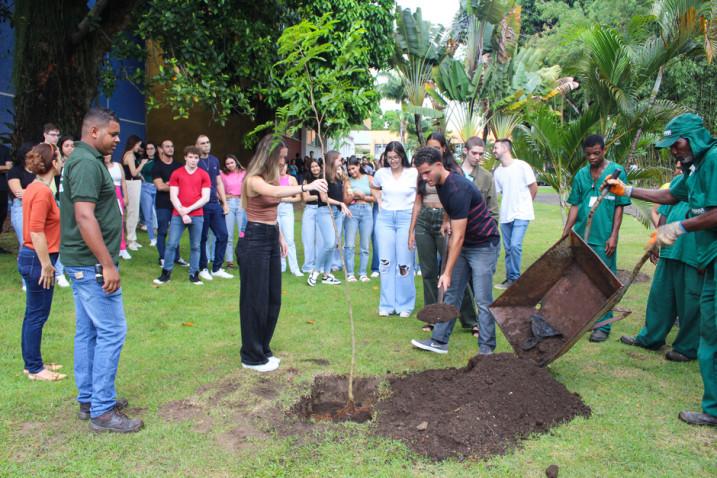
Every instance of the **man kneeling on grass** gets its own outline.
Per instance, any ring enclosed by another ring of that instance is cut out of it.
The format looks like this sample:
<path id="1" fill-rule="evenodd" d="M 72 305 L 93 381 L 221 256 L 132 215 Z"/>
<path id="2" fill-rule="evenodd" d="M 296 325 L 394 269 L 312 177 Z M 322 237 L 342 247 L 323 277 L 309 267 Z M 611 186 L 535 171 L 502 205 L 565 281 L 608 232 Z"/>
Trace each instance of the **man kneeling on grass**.
<path id="1" fill-rule="evenodd" d="M 431 186 L 435 186 L 444 211 L 444 220 L 441 232 L 449 234 L 449 247 L 445 269 L 438 282 L 438 288 L 444 287 L 446 291 L 445 302 L 460 309 L 469 276 L 472 277 L 475 298 L 479 311 L 478 321 L 480 329 L 478 341 L 480 354 L 491 354 L 496 347 L 495 321 L 488 307 L 492 302 L 492 285 L 500 248 L 498 227 L 477 187 L 462 175 L 450 171 L 443 165 L 440 152 L 432 148 L 425 147 L 418 150 L 414 157 L 414 163 L 422 179 Z M 432 338 L 427 340 L 412 340 L 412 345 L 423 350 L 444 354 L 448 352 L 448 342 L 455 323 L 455 319 L 448 322 L 436 324 L 433 330 Z"/>

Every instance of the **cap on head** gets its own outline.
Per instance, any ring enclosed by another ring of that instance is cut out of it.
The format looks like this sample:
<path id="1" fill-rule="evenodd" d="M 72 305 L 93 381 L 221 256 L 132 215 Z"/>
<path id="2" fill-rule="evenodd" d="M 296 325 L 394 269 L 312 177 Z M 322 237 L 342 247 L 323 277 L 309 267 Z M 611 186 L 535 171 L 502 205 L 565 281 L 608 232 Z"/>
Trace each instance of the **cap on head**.
<path id="1" fill-rule="evenodd" d="M 673 118 L 666 126 L 662 136 L 655 144 L 655 148 L 668 148 L 681 138 L 685 137 L 689 133 L 697 129 L 704 127 L 703 120 L 701 117 L 693 113 L 685 113 Z"/>

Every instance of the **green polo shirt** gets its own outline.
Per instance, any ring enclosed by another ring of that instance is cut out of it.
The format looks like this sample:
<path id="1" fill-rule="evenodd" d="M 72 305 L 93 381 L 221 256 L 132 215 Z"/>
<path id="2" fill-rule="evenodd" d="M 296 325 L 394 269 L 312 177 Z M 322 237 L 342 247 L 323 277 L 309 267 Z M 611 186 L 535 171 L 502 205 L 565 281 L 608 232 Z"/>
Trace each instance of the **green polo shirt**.
<path id="1" fill-rule="evenodd" d="M 679 176 L 670 186 L 670 191 L 674 197 L 681 201 L 686 201 L 689 206 L 688 217 L 694 217 L 702 214 L 708 209 L 717 207 L 717 148 L 709 149 L 702 159 L 688 176 L 684 175 Z M 708 229 L 688 234 L 694 234 L 697 253 L 697 268 L 706 269 L 717 256 L 717 229 Z"/>
<path id="2" fill-rule="evenodd" d="M 698 268 L 698 252 L 696 240 L 696 234 L 689 233 L 680 236 L 672 246 L 662 246 L 660 249 L 660 257 L 680 261 L 693 267 Z M 690 208 L 688 203 L 682 201 L 672 205 L 663 205 L 658 208 L 658 213 L 666 217 L 667 223 L 681 221 L 685 220 L 688 216 Z M 678 180 L 679 177 L 672 179 L 671 184 Z"/>
<path id="3" fill-rule="evenodd" d="M 590 209 L 601 193 L 600 187 L 606 178 L 617 169 L 621 170 L 619 177 L 623 182 L 627 183 L 627 178 L 624 169 L 615 163 L 609 161 L 598 179 L 594 181 L 590 172 L 590 166 L 586 165 L 577 172 L 573 179 L 571 191 L 567 201 L 571 205 L 578 207 L 577 219 L 573 229 L 580 237 L 584 236 L 587 219 Z M 612 233 L 615 207 L 632 204 L 629 198 L 608 194 L 603 200 L 595 212 L 588 241 L 589 245 L 604 246 Z"/>
<path id="4" fill-rule="evenodd" d="M 60 191 L 61 215 L 61 243 L 60 252 L 63 264 L 67 266 L 92 266 L 99 263 L 81 236 L 74 214 L 74 202 L 95 202 L 95 213 L 105 244 L 115 263 L 117 264 L 122 232 L 122 217 L 112 178 L 103 161 L 103 155 L 91 146 L 83 142 L 77 142 L 73 151 L 63 168 Z"/>

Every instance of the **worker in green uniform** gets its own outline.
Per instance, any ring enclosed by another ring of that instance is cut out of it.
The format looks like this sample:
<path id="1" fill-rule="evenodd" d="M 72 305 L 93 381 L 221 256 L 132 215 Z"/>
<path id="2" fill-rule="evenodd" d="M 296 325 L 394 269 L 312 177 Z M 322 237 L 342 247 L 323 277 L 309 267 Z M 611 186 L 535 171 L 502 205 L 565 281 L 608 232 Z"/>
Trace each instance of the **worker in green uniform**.
<path id="1" fill-rule="evenodd" d="M 590 210 L 601 194 L 601 187 L 605 180 L 616 170 L 620 171 L 620 178 L 627 181 L 624 169 L 615 163 L 606 160 L 604 138 L 599 135 L 590 135 L 583 141 L 583 151 L 589 164 L 580 169 L 574 176 L 571 191 L 567 201 L 571 206 L 563 233 L 563 238 L 573 229 L 575 233 L 584 238 L 587 220 Z M 617 248 L 619 231 L 622 221 L 624 207 L 631 203 L 629 198 L 608 194 L 598 207 L 593 216 L 592 224 L 587 243 L 613 273 L 617 274 Z M 589 338 L 590 342 L 604 342 L 609 336 L 612 324 L 607 324 L 593 330 Z M 598 322 L 612 318 L 613 314 L 609 310 Z"/>
<path id="2" fill-rule="evenodd" d="M 687 113 L 673 118 L 667 125 L 662 137 L 655 145 L 659 148 L 670 148 L 671 154 L 681 161 L 685 173 L 667 190 L 647 190 L 625 185 L 619 180 L 607 179 L 611 192 L 617 195 L 637 198 L 661 204 L 674 204 L 681 200 L 689 203 L 689 218 L 660 226 L 657 230 L 655 240 L 658 246 L 672 245 L 682 235 L 689 232 L 695 234 L 698 268 L 705 270 L 704 281 L 700 301 L 700 333 L 697 357 L 704 386 L 702 412 L 682 411 L 679 415 L 680 419 L 690 424 L 717 427 L 717 305 L 715 298 L 717 287 L 717 138 L 713 138 L 698 115 Z"/>
<path id="3" fill-rule="evenodd" d="M 697 269 L 697 247 L 694 234 L 685 234 L 678 238 L 672 246 L 664 246 L 660 248 L 658 261 L 652 281 L 645 314 L 645 324 L 636 336 L 621 336 L 620 341 L 625 344 L 656 350 L 665 345 L 665 339 L 679 316 L 679 331 L 672 345 L 672 349 L 665 354 L 667 361 L 684 362 L 696 359 L 699 340 L 699 307 L 704 271 Z M 689 213 L 689 203 L 681 201 L 674 205 L 662 205 L 658 210 L 660 221 L 658 226 L 686 219 Z M 671 181 L 670 186 L 681 180 L 681 173 Z M 678 160 L 678 169 L 682 165 Z"/>

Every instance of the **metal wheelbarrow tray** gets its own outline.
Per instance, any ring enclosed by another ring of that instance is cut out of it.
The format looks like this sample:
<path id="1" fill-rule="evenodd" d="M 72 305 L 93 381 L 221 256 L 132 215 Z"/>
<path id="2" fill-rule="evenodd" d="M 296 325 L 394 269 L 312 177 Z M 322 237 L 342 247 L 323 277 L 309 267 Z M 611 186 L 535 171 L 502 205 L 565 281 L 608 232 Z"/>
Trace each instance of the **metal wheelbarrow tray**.
<path id="1" fill-rule="evenodd" d="M 604 307 L 620 295 L 622 284 L 594 252 L 578 235 L 571 231 L 569 235 L 557 242 L 525 271 L 523 275 L 496 300 L 489 306 L 495 319 L 517 355 L 531 359 L 541 366 L 547 365 L 569 350 L 584 333 L 592 328 L 593 324 L 604 312 Z M 529 351 L 520 346 L 532 336 L 530 316 L 539 315 L 562 335 L 545 338 Z"/>

